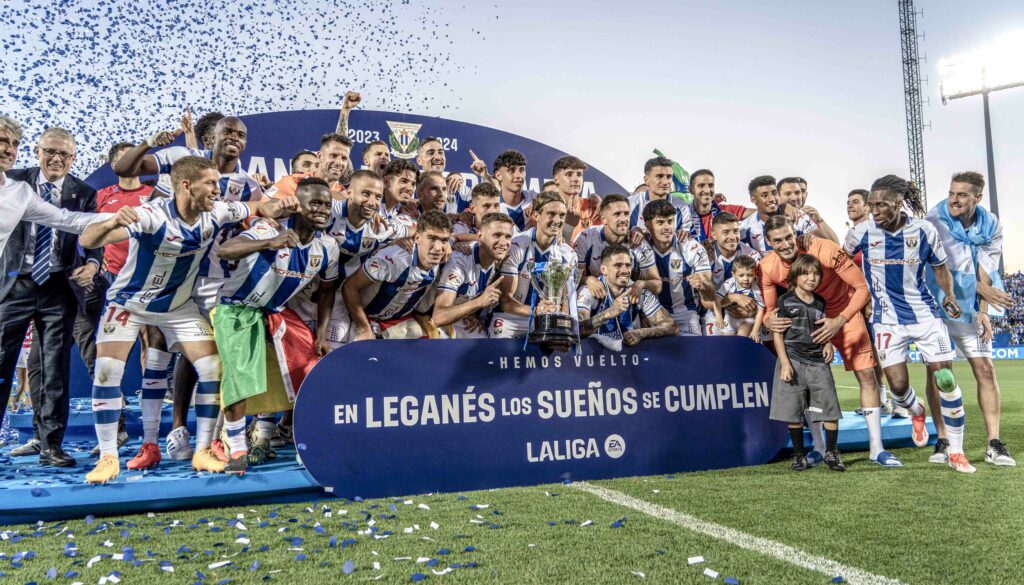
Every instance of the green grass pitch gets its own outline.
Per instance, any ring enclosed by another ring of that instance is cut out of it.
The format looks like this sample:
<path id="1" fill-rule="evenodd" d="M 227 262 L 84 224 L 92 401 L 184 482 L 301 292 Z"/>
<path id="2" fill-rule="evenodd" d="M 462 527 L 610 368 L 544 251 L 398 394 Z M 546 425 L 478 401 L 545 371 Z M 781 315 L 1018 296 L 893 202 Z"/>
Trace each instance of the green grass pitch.
<path id="1" fill-rule="evenodd" d="M 830 584 L 833 577 L 693 532 L 676 524 L 610 503 L 570 485 L 555 485 L 351 502 L 337 501 L 271 506 L 210 509 L 0 528 L 0 583 L 52 582 L 95 584 L 113 574 L 122 583 L 278 583 L 299 584 L 357 582 L 407 583 L 419 580 L 438 583 L 715 583 L 732 576 L 740 583 Z M 848 471 L 842 475 L 821 467 L 799 474 L 789 471 L 787 460 L 760 467 L 593 482 L 600 486 L 903 583 L 926 584 L 974 583 L 981 584 L 1024 583 L 1024 469 L 996 468 L 983 462 L 985 433 L 968 365 L 955 365 L 967 408 L 967 453 L 979 471 L 971 477 L 927 462 L 931 448 L 897 450 L 906 468 L 885 470 L 868 463 L 866 452 L 845 455 Z M 1024 458 L 1024 362 L 996 362 L 1003 396 L 1002 438 L 1016 455 Z M 853 376 L 836 370 L 844 410 L 858 406 Z M 923 368 L 912 366 L 914 386 L 923 387 Z M 719 573 L 717 579 L 704 575 L 705 568 Z M 704 562 L 687 564 L 695 556 L 703 556 Z"/>

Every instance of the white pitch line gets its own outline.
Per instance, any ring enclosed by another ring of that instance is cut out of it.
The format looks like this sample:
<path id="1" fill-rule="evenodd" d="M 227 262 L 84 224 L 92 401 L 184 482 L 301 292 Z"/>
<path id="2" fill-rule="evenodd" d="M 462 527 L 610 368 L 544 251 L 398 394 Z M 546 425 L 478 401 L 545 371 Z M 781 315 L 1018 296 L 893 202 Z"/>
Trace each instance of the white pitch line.
<path id="1" fill-rule="evenodd" d="M 692 531 L 715 538 L 745 549 L 833 577 L 840 575 L 850 584 L 879 585 L 904 585 L 898 580 L 875 574 L 822 557 L 818 556 L 785 544 L 747 534 L 731 528 L 698 518 L 689 514 L 638 499 L 618 491 L 609 489 L 584 482 L 575 482 L 571 485 L 609 502 L 633 509 L 659 519 L 665 520 Z"/>

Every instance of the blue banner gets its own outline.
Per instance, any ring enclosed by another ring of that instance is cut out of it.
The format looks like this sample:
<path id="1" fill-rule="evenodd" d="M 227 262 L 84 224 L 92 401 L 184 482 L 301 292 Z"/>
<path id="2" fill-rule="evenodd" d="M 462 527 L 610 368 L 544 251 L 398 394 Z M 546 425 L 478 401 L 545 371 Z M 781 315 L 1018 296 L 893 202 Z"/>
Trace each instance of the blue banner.
<path id="1" fill-rule="evenodd" d="M 764 348 L 742 337 L 676 337 L 643 341 L 636 347 L 613 353 L 592 340 L 584 340 L 581 354 L 544 354 L 533 346 L 523 352 L 521 340 L 371 341 L 353 343 L 329 354 L 314 368 L 301 387 L 295 407 L 295 437 L 303 463 L 319 484 L 344 497 L 381 497 L 440 491 L 454 491 L 722 468 L 766 463 L 783 448 L 786 428 L 767 419 L 775 358 Z"/>
<path id="2" fill-rule="evenodd" d="M 472 159 L 470 150 L 487 163 L 491 173 L 494 158 L 505 149 L 519 150 L 527 158 L 527 175 L 524 188 L 539 192 L 544 182 L 550 179 L 553 162 L 566 153 L 536 141 L 503 131 L 468 123 L 439 118 L 357 109 L 351 113 L 348 134 L 354 143 L 351 155 L 354 167 L 361 168 L 364 145 L 379 140 L 389 144 L 392 158 L 413 159 L 420 141 L 427 137 L 439 137 L 446 152 L 446 171 L 459 171 L 471 189 L 480 179 L 469 170 Z M 289 174 L 288 164 L 292 156 L 303 150 L 318 151 L 321 135 L 335 131 L 339 110 L 307 110 L 278 112 L 240 116 L 248 130 L 247 147 L 241 158 L 242 167 L 250 173 L 263 172 L 275 181 Z M 631 193 L 594 167 L 584 172 L 583 197 L 595 193 L 602 195 L 614 192 Z M 87 182 L 98 189 L 114 184 L 118 180 L 107 163 L 88 177 Z M 147 137 L 137 136 L 129 139 L 139 143 Z M 184 138 L 179 136 L 174 145 L 184 145 Z M 573 153 L 585 161 L 587 153 Z"/>
<path id="3" fill-rule="evenodd" d="M 1020 360 L 1024 359 L 1024 346 L 1009 346 L 1007 347 L 993 347 L 992 352 L 992 360 L 996 361 L 1001 360 Z M 908 359 L 912 363 L 922 363 L 922 359 L 921 352 L 917 350 L 915 345 L 911 344 L 907 352 Z M 843 361 L 838 351 L 835 353 L 832 365 L 842 365 Z M 958 352 L 954 361 L 965 361 Z"/>

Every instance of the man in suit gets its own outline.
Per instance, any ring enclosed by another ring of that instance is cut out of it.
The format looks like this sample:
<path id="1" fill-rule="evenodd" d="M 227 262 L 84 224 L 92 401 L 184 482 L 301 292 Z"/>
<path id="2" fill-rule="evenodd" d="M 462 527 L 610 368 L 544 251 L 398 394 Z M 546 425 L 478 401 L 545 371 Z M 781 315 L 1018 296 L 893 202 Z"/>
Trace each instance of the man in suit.
<path id="1" fill-rule="evenodd" d="M 102 249 L 85 251 L 83 261 L 77 247 L 77 235 L 55 231 L 44 225 L 22 220 L 14 229 L 2 258 L 3 271 L 0 275 L 0 323 L 4 324 L 5 334 L 0 340 L 0 366 L 6 362 L 8 353 L 16 354 L 20 348 L 6 334 L 7 328 L 25 329 L 30 321 L 35 323 L 39 344 L 40 381 L 31 387 L 34 414 L 33 421 L 36 438 L 11 452 L 14 456 L 39 455 L 40 464 L 64 467 L 74 466 L 75 462 L 61 447 L 69 415 L 69 388 L 70 350 L 75 337 L 75 324 L 81 298 L 83 307 L 88 304 L 95 310 L 95 302 L 87 304 L 83 295 L 95 297 L 96 278 L 102 261 Z M 43 132 L 35 149 L 39 167 L 7 171 L 8 180 L 23 181 L 32 187 L 45 202 L 70 211 L 94 213 L 96 208 L 96 190 L 68 174 L 76 155 L 74 137 L 65 129 L 53 127 Z M 90 336 L 97 314 L 84 318 L 79 333 L 83 339 Z"/>

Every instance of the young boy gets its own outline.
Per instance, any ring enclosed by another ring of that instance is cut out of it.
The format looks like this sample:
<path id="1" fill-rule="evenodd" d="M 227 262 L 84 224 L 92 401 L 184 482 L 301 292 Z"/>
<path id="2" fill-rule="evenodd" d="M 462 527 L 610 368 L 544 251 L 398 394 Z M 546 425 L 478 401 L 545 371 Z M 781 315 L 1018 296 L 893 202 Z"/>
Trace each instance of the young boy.
<path id="1" fill-rule="evenodd" d="M 826 442 L 825 462 L 832 471 L 846 471 L 837 450 L 838 420 L 842 416 L 830 365 L 835 350 L 830 342 L 822 345 L 813 341 L 812 335 L 818 321 L 824 318 L 826 305 L 825 300 L 814 292 L 822 277 L 822 267 L 818 259 L 811 255 L 801 254 L 793 261 L 788 278 L 788 291 L 778 299 L 779 314 L 792 320 L 792 326 L 783 333 L 774 332 L 774 344 L 779 359 L 770 410 L 770 419 L 787 422 L 794 448 L 793 471 L 804 471 L 808 466 L 803 440 L 803 419 L 805 410 L 810 422 L 822 422 L 825 430 Z"/>
<path id="2" fill-rule="evenodd" d="M 754 258 L 747 256 L 737 256 L 732 267 L 732 277 L 726 280 L 718 290 L 716 299 L 713 307 L 717 327 L 721 335 L 736 335 L 748 337 L 757 343 L 761 343 L 761 329 L 765 311 L 765 305 L 755 278 L 757 263 Z M 722 308 L 728 305 L 728 301 L 722 302 L 729 294 L 741 294 L 752 298 L 758 306 L 755 316 L 739 319 L 727 314 L 723 316 Z"/>

